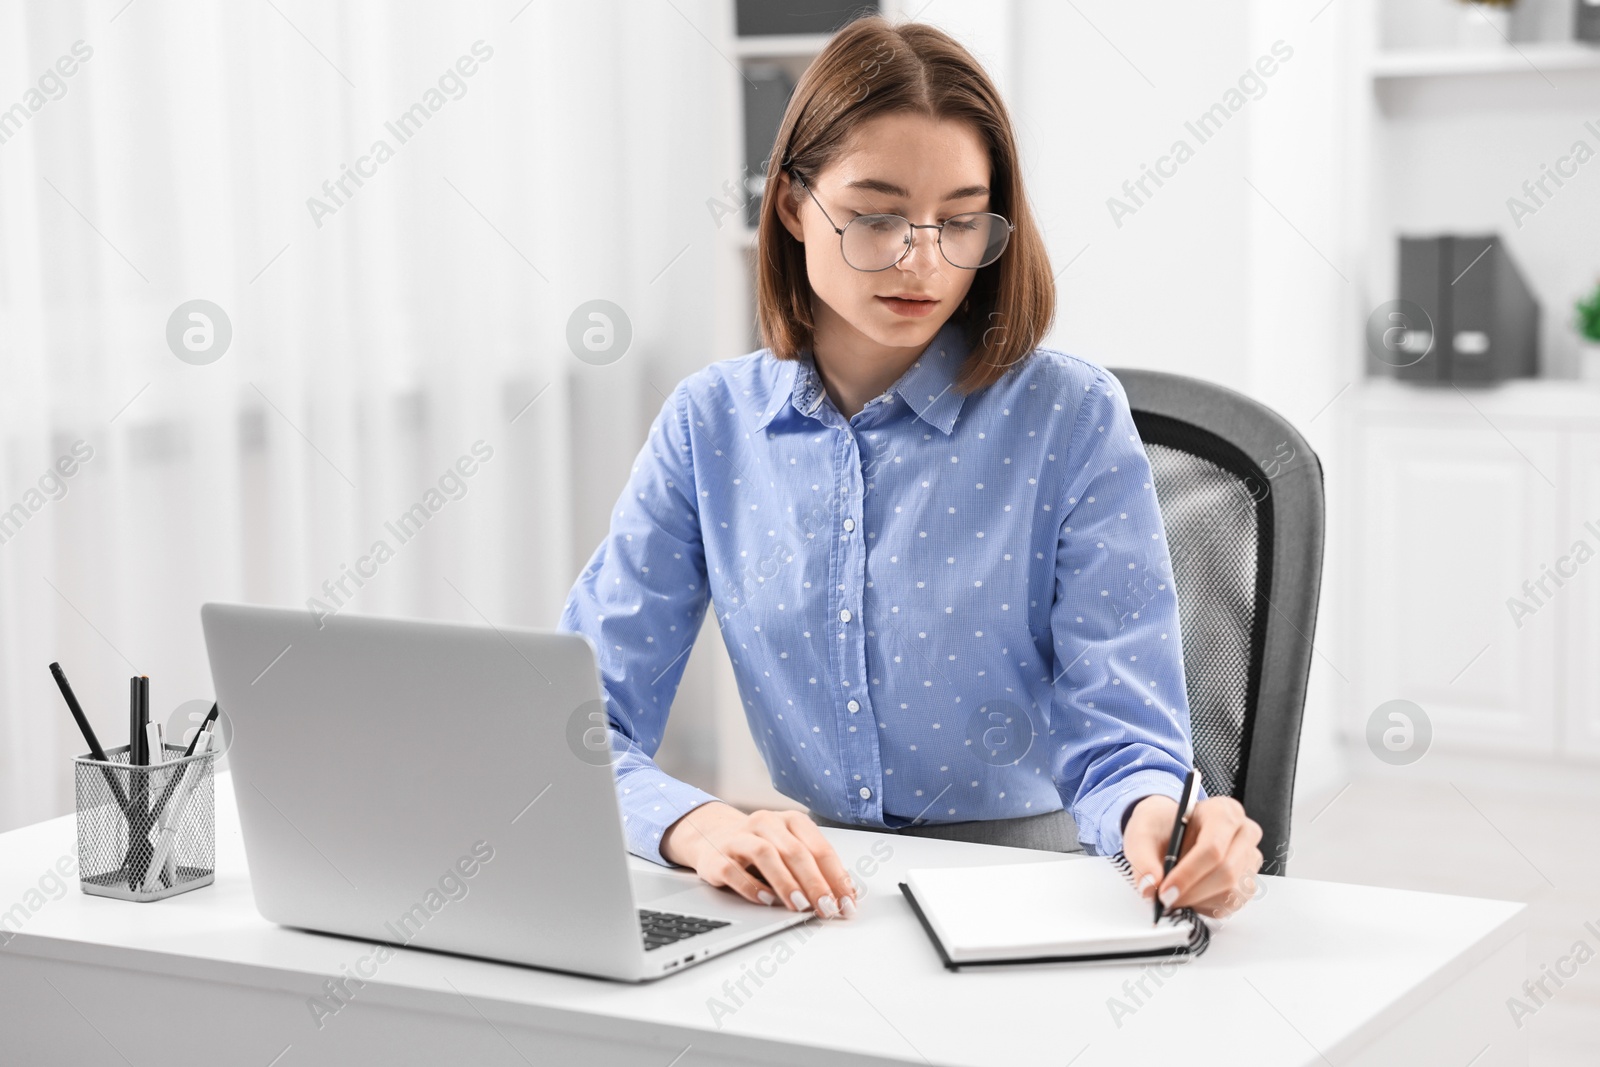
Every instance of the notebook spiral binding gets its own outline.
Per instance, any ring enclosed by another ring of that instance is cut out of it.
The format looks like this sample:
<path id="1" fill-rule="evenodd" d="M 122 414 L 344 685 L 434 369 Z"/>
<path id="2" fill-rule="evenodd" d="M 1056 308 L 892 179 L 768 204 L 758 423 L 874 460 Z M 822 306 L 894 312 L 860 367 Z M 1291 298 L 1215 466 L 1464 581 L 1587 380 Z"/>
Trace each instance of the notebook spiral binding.
<path id="1" fill-rule="evenodd" d="M 1209 926 L 1199 914 L 1189 907 L 1166 910 L 1163 914 L 1163 920 L 1174 925 L 1189 923 L 1191 930 L 1189 941 L 1184 951 L 1190 956 L 1198 956 L 1204 953 L 1209 946 L 1211 938 L 1211 932 Z M 1122 851 L 1118 851 L 1110 860 L 1118 868 L 1130 885 L 1136 885 L 1131 863 Z"/>

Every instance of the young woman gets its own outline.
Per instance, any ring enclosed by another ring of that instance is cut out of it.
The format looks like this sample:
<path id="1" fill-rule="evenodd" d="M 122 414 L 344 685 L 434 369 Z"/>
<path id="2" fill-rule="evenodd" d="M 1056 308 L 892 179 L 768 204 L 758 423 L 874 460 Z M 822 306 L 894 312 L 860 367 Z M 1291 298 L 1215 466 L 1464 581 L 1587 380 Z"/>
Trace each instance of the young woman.
<path id="1" fill-rule="evenodd" d="M 992 83 L 967 50 L 933 27 L 869 17 L 840 30 L 795 88 L 770 158 L 758 232 L 760 351 L 715 363 L 680 382 L 654 422 L 602 541 L 570 593 L 560 628 L 589 636 L 600 660 L 629 849 L 656 862 L 681 865 L 753 901 L 850 917 L 857 889 L 817 824 L 1125 856 L 1144 895 L 1220 917 L 1252 896 L 1262 830 L 1233 798 L 1200 795 L 1182 858 L 1164 879 L 1161 866 L 1192 748 L 1171 568 L 1149 466 L 1118 380 L 1096 363 L 1037 346 L 1054 315 L 1053 275 L 1024 191 L 1010 119 Z M 714 607 L 751 729 L 776 788 L 808 810 L 744 812 L 662 772 L 652 759 L 707 602 Z"/>

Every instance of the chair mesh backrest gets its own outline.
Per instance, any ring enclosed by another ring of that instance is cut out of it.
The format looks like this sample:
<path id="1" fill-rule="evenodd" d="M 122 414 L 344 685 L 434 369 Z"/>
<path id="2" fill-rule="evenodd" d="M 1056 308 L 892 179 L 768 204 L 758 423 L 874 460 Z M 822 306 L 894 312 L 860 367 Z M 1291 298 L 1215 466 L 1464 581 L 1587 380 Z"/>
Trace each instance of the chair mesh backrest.
<path id="1" fill-rule="evenodd" d="M 1173 565 L 1195 756 L 1208 795 L 1242 796 L 1262 664 L 1271 576 L 1271 499 L 1257 467 L 1234 446 L 1208 432 L 1164 416 L 1134 412 L 1151 465 Z"/>

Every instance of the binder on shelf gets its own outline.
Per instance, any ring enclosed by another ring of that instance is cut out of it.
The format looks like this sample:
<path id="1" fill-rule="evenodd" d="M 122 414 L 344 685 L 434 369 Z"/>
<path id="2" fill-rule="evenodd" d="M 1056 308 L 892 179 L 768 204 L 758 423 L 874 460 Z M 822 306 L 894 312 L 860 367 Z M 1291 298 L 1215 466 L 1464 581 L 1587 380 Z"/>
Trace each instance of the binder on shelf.
<path id="1" fill-rule="evenodd" d="M 848 3 L 841 0 L 735 0 L 736 33 L 741 37 L 810 34 L 830 34 L 857 18 L 867 15 L 880 13 L 881 4 L 876 0 Z"/>
<path id="2" fill-rule="evenodd" d="M 1539 375 L 1538 343 L 1539 303 L 1498 235 L 1446 235 L 1399 238 L 1399 297 L 1426 312 L 1428 322 L 1410 324 L 1405 351 L 1426 354 L 1412 362 L 1388 368 L 1401 380 L 1484 383 Z"/>
<path id="3" fill-rule="evenodd" d="M 1600 0 L 1575 0 L 1576 5 L 1574 35 L 1577 40 L 1592 43 L 1600 43 Z"/>
<path id="4" fill-rule="evenodd" d="M 775 145 L 776 135 L 794 86 L 788 72 L 777 62 L 747 61 L 744 66 L 744 174 L 741 200 L 744 206 L 742 221 L 745 226 L 754 227 L 757 223 L 765 182 L 767 160 Z"/>

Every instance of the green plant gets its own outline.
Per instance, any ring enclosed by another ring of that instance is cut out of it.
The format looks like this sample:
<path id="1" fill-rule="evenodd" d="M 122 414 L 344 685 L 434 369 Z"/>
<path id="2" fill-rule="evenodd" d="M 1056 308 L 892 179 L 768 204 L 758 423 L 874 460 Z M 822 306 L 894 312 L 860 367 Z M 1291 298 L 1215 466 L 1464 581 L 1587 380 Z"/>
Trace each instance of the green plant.
<path id="1" fill-rule="evenodd" d="M 1600 283 L 1597 284 L 1593 291 L 1584 299 L 1578 301 L 1576 305 L 1576 322 L 1580 335 L 1588 341 L 1600 343 Z"/>

